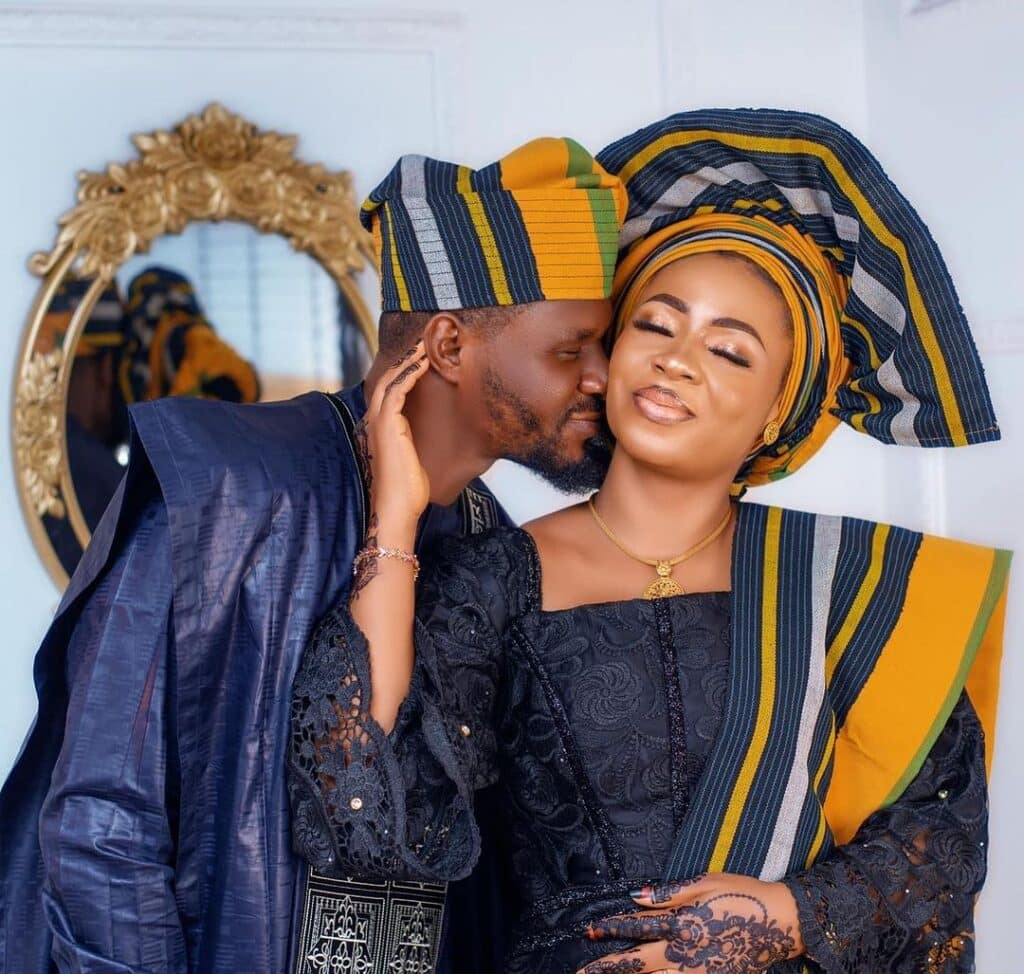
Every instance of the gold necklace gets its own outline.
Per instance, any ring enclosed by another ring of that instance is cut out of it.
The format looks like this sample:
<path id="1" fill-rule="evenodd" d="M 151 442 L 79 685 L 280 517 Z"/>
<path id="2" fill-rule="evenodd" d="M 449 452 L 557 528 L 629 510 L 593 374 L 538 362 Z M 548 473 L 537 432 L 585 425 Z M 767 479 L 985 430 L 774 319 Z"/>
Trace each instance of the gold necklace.
<path id="1" fill-rule="evenodd" d="M 664 560 L 642 558 L 626 548 L 598 513 L 594 504 L 595 493 L 588 501 L 589 508 L 598 525 L 609 539 L 626 555 L 631 559 L 655 568 L 658 576 L 644 589 L 643 598 L 650 600 L 685 594 L 684 590 L 671 576 L 675 566 L 692 558 L 709 546 L 725 531 L 731 520 L 733 511 L 731 503 L 725 516 L 710 534 L 682 554 L 672 559 Z"/>

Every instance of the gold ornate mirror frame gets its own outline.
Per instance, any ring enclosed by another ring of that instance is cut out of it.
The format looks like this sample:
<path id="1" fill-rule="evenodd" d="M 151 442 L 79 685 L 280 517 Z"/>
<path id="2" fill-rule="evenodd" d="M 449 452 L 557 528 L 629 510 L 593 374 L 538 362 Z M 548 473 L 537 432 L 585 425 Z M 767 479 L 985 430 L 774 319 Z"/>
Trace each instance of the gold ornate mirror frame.
<path id="1" fill-rule="evenodd" d="M 43 280 L 28 316 L 19 352 L 13 403 L 13 456 L 20 500 L 34 542 L 52 578 L 62 590 L 68 580 L 42 518 L 67 519 L 83 549 L 91 536 L 75 493 L 67 454 L 66 407 L 75 347 L 101 293 L 123 263 L 135 254 L 146 253 L 157 237 L 181 233 L 190 223 L 226 221 L 245 222 L 263 233 L 277 233 L 320 262 L 335 280 L 372 352 L 376 351 L 376 324 L 357 287 L 356 275 L 374 260 L 372 240 L 359 223 L 350 173 L 303 162 L 295 158 L 296 137 L 266 132 L 215 103 L 190 117 L 171 130 L 132 136 L 140 158 L 108 166 L 105 172 L 80 172 L 77 205 L 61 217 L 54 249 L 32 255 L 28 268 Z M 62 282 L 69 274 L 94 279 L 84 299 L 74 312 L 62 348 L 45 351 L 37 349 L 44 315 Z"/>

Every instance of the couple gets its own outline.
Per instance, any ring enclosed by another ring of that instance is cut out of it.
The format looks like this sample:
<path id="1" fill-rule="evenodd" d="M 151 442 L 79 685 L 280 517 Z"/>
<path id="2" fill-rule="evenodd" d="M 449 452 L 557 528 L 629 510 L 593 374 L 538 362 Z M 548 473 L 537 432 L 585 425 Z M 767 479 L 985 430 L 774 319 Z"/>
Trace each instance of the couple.
<path id="1" fill-rule="evenodd" d="M 969 970 L 973 897 L 985 875 L 985 726 L 991 726 L 1006 565 L 1004 555 L 876 525 L 732 503 L 746 488 L 795 470 L 841 418 L 886 442 L 957 446 L 998 436 L 977 356 L 945 270 L 920 221 L 862 147 L 831 123 L 794 113 L 738 111 L 680 114 L 606 149 L 599 166 L 572 141 L 543 139 L 478 172 L 407 156 L 363 207 L 382 254 L 382 351 L 363 389 L 260 407 L 166 400 L 135 408 L 132 465 L 69 589 L 35 664 L 41 711 L 0 797 L 0 957 L 10 971 L 182 971 L 339 970 L 342 923 L 356 920 L 344 949 L 350 970 L 366 970 L 383 934 L 368 901 L 418 921 L 413 886 L 347 880 L 348 875 L 444 881 L 468 874 L 479 852 L 474 793 L 496 781 L 492 860 L 509 867 L 521 922 L 507 962 L 511 971 L 758 970 L 777 962 L 815 970 Z M 596 500 L 516 531 L 475 477 L 500 455 L 525 462 L 571 490 L 597 487 L 606 464 L 597 421 L 605 385 L 616 452 Z M 454 885 L 442 967 L 473 928 L 485 940 L 513 927 L 512 907 L 491 933 L 474 923 Z M 405 923 L 389 970 L 422 970 L 422 926 Z M 475 535 L 427 559 L 413 646 L 415 558 L 454 534 Z M 614 277 L 617 304 L 611 372 L 602 351 Z"/>
<path id="2" fill-rule="evenodd" d="M 315 972 L 324 969 L 324 944 L 335 941 L 347 885 L 310 869 L 292 850 L 286 771 L 291 690 L 302 653 L 318 619 L 350 591 L 354 558 L 365 538 L 370 468 L 361 469 L 358 445 L 366 436 L 363 386 L 332 396 L 313 393 L 287 402 L 245 407 L 206 399 L 165 398 L 131 408 L 131 463 L 67 590 L 34 664 L 39 713 L 0 795 L 0 972 Z M 600 482 L 608 452 L 588 446 L 598 428 L 608 365 L 600 343 L 610 322 L 610 293 L 625 197 L 620 184 L 572 140 L 544 138 L 479 171 L 407 156 L 374 194 L 362 218 L 377 238 L 383 264 L 382 352 L 365 385 L 376 389 L 388 364 L 428 326 L 450 364 L 410 413 L 431 476 L 433 501 L 420 523 L 416 549 L 425 553 L 443 537 L 510 523 L 477 476 L 501 456 L 525 463 L 566 488 L 593 488 Z M 409 891 L 369 884 L 385 920 L 407 904 Z M 465 918 L 480 900 L 473 887 L 451 893 L 448 912 Z M 473 974 L 473 965 L 445 955 L 443 970 Z M 371 949 L 381 951 L 391 934 L 379 925 Z M 442 890 L 427 891 L 440 908 Z"/>
<path id="3" fill-rule="evenodd" d="M 450 381 L 455 360 L 436 317 L 373 389 L 366 419 L 371 512 L 351 591 L 328 613 L 309 643 L 294 689 L 290 782 L 296 850 L 324 872 L 436 881 L 470 875 L 482 848 L 475 794 L 498 787 L 497 855 L 510 873 L 508 974 L 802 971 L 973 971 L 973 905 L 986 871 L 986 787 L 1008 555 L 884 525 L 766 507 L 741 500 L 747 488 L 791 474 L 812 456 L 840 420 L 886 443 L 955 447 L 998 437 L 978 357 L 945 267 L 923 224 L 862 145 L 824 119 L 792 113 L 742 110 L 681 113 L 620 140 L 596 157 L 627 188 L 629 204 L 614 283 L 605 414 L 615 444 L 606 477 L 591 499 L 530 523 L 446 541 L 417 584 L 416 528 L 437 484 L 414 418 L 436 385 Z M 451 917 L 450 938 L 487 937 Z M 396 232 L 389 245 L 404 270 L 403 242 Z M 428 188 L 408 213 L 433 202 Z M 493 342 L 516 340 L 496 328 Z"/>

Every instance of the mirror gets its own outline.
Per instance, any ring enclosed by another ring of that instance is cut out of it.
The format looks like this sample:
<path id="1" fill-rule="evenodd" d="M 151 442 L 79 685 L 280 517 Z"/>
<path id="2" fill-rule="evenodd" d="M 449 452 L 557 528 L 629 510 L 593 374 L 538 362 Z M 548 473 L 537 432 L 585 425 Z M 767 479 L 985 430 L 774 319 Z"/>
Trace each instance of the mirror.
<path id="1" fill-rule="evenodd" d="M 63 217 L 55 250 L 33 256 L 29 267 L 44 279 L 26 326 L 15 390 L 14 435 L 19 494 L 37 548 L 58 585 L 66 585 L 128 462 L 127 406 L 167 395 L 189 395 L 235 402 L 275 401 L 316 389 L 330 391 L 360 381 L 375 350 L 374 319 L 359 290 L 358 274 L 369 264 L 373 246 L 358 222 L 349 173 L 332 173 L 294 159 L 295 139 L 261 131 L 215 104 L 171 131 L 134 137 L 141 159 L 80 176 L 79 205 Z"/>

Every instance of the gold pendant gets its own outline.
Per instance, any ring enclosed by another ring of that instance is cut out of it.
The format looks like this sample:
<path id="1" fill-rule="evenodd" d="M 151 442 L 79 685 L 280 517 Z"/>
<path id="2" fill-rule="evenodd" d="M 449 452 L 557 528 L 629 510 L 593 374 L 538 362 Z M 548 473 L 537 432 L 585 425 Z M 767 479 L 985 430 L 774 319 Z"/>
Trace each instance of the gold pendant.
<path id="1" fill-rule="evenodd" d="M 651 582 L 643 593 L 643 597 L 648 600 L 652 600 L 685 594 L 684 590 L 671 578 L 673 567 L 670 562 L 664 561 L 658 563 L 656 567 L 658 577 Z"/>

